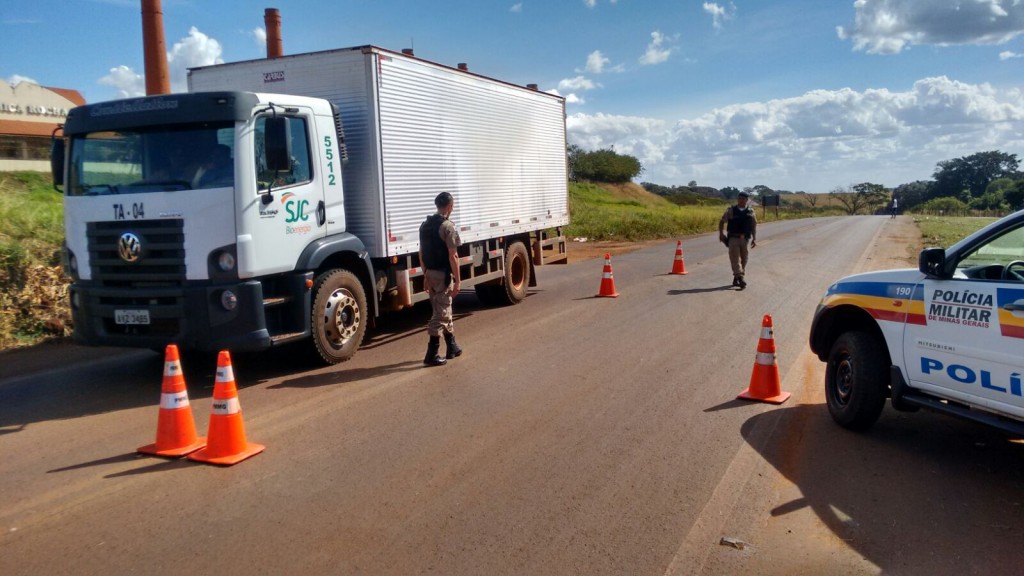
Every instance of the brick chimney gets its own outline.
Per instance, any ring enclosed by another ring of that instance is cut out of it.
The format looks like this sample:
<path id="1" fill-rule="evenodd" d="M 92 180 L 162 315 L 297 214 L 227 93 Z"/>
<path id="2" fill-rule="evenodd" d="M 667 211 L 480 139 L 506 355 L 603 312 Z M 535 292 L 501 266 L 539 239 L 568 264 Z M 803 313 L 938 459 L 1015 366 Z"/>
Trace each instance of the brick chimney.
<path id="1" fill-rule="evenodd" d="M 145 76 L 146 91 L 147 95 L 167 94 L 171 92 L 169 77 L 161 0 L 141 0 L 143 32 Z"/>

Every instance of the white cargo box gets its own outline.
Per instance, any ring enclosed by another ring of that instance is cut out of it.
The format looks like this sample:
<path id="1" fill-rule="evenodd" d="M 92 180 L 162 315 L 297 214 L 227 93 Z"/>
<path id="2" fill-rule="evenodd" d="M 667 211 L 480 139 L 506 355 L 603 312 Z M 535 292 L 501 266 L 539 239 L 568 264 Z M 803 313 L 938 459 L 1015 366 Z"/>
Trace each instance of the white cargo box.
<path id="1" fill-rule="evenodd" d="M 564 98 L 371 46 L 365 46 L 189 69 L 189 91 L 233 90 L 318 97 L 333 102 L 340 110 L 349 158 L 343 173 L 347 230 L 362 239 L 372 257 L 401 255 L 419 250 L 418 229 L 425 217 L 434 212 L 433 199 L 439 192 L 448 191 L 457 198 L 452 219 L 466 242 L 569 224 Z"/>

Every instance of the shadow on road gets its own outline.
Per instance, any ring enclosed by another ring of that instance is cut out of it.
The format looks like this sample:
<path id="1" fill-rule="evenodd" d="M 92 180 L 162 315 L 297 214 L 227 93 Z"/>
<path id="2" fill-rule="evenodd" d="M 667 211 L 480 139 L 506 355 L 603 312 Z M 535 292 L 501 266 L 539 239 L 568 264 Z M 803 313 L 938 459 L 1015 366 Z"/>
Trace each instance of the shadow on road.
<path id="1" fill-rule="evenodd" d="M 963 421 L 925 412 L 899 413 L 887 407 L 878 423 L 867 433 L 853 433 L 834 425 L 824 405 L 799 405 L 758 414 L 745 422 L 741 431 L 746 441 L 802 492 L 802 498 L 780 503 L 770 514 L 777 519 L 808 506 L 837 537 L 888 574 L 1001 574 L 1020 573 L 1024 555 L 1024 445 L 993 430 Z M 772 441 L 751 437 L 753 431 L 766 429 L 763 419 L 782 419 Z M 790 448 L 800 444 L 799 452 Z"/>
<path id="2" fill-rule="evenodd" d="M 164 359 L 162 354 L 144 350 L 111 351 L 104 348 L 91 357 L 87 348 L 84 355 L 77 349 L 79 359 L 70 363 L 57 352 L 43 370 L 35 365 L 34 372 L 6 377 L 0 381 L 0 436 L 19 432 L 32 423 L 74 418 L 135 408 L 159 405 Z M 298 376 L 271 388 L 313 387 L 352 382 L 383 374 L 421 367 L 422 356 L 382 366 L 354 369 L 344 364 L 328 367 L 319 360 L 309 340 L 257 353 L 232 353 L 232 364 L 237 387 L 243 389 L 293 374 Z M 425 327 L 431 315 L 430 304 L 422 301 L 410 309 L 384 315 L 376 327 L 368 330 L 361 349 L 371 349 L 412 337 L 426 340 Z M 217 364 L 217 353 L 182 351 L 181 364 L 191 401 L 212 397 Z M 466 318 L 485 307 L 471 290 L 457 296 L 455 321 Z M 316 374 L 300 374 L 315 370 Z"/>
<path id="3" fill-rule="evenodd" d="M 735 288 L 733 285 L 723 285 L 721 286 L 702 288 L 696 288 L 684 290 L 673 289 L 667 291 L 667 295 L 673 296 L 676 295 L 680 295 L 702 293 L 731 290 Z"/>

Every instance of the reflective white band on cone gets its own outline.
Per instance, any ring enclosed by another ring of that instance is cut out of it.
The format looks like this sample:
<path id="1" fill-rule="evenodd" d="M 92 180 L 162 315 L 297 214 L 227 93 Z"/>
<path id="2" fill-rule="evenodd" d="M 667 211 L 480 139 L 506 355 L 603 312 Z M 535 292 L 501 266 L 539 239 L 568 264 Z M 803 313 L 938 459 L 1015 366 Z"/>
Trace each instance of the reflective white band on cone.
<path id="1" fill-rule="evenodd" d="M 240 404 L 237 397 L 234 398 L 222 399 L 214 399 L 212 405 L 212 414 L 217 415 L 230 415 L 240 413 Z"/>
<path id="2" fill-rule="evenodd" d="M 228 382 L 234 380 L 233 369 L 231 365 L 219 367 L 218 366 L 216 374 L 216 382 Z"/>
<path id="3" fill-rule="evenodd" d="M 762 327 L 761 339 L 772 339 L 773 337 L 773 329 L 770 327 Z"/>
<path id="4" fill-rule="evenodd" d="M 756 363 L 762 365 L 774 365 L 776 361 L 776 357 L 774 353 L 769 353 L 759 352 L 756 356 Z"/>
<path id="5" fill-rule="evenodd" d="M 181 375 L 181 370 L 180 363 L 176 361 L 165 362 L 164 376 L 174 376 Z"/>
<path id="6" fill-rule="evenodd" d="M 161 393 L 160 408 L 163 409 L 176 409 L 190 406 L 186 390 L 175 393 Z"/>

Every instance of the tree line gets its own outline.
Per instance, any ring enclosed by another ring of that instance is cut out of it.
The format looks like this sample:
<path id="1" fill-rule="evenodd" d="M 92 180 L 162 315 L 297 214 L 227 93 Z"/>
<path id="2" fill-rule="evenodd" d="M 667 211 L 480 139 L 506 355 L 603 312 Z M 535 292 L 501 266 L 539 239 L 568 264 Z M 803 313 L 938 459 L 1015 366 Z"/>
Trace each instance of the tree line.
<path id="1" fill-rule="evenodd" d="M 850 214 L 879 211 L 897 201 L 900 210 L 962 212 L 970 210 L 1007 212 L 1024 207 L 1024 178 L 1017 155 L 994 150 L 939 162 L 934 170 L 932 180 L 911 182 L 889 189 L 879 184 L 868 182 L 833 189 L 828 194 Z M 576 145 L 569 145 L 568 150 L 569 171 L 571 179 L 618 183 L 630 182 L 643 172 L 643 166 L 635 157 L 616 153 L 612 148 L 588 152 Z M 700 196 L 734 199 L 742 190 L 756 197 L 795 194 L 786 190 L 774 190 L 762 184 L 742 189 L 730 186 L 715 190 L 692 181 L 686 186 L 665 186 L 644 182 L 640 185 L 656 194 L 669 197 Z M 808 193 L 807 198 L 812 207 L 817 203 L 817 196 Z"/>

